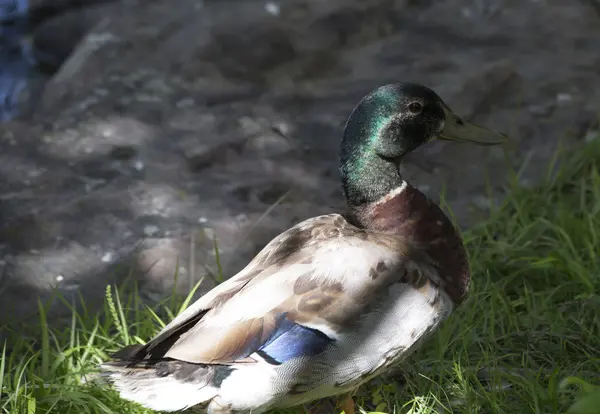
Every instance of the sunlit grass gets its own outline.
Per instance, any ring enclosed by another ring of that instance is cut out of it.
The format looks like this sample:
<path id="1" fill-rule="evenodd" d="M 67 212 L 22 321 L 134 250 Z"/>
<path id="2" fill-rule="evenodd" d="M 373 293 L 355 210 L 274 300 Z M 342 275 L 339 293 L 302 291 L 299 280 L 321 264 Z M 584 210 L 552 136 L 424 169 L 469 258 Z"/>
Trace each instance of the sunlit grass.
<path id="1" fill-rule="evenodd" d="M 594 141 L 583 150 L 558 157 L 557 163 L 540 186 L 529 190 L 518 186 L 516 177 L 502 206 L 493 211 L 489 220 L 471 229 L 464 236 L 469 249 L 474 277 L 470 297 L 425 347 L 400 366 L 398 372 L 376 380 L 360 391 L 357 400 L 366 412 L 426 414 L 441 413 L 561 413 L 591 414 L 600 412 L 600 275 L 600 143 Z M 73 313 L 71 326 L 63 331 L 47 331 L 44 305 L 40 303 L 40 324 L 37 335 L 27 336 L 15 331 L 6 344 L 0 344 L 0 412 L 15 414 L 51 413 L 112 413 L 139 414 L 151 412 L 122 400 L 107 386 L 90 381 L 97 366 L 111 352 L 125 345 L 145 341 L 188 304 L 190 298 L 171 298 L 151 309 L 143 305 L 135 292 L 108 288 L 104 312 L 97 314 L 85 309 Z"/>

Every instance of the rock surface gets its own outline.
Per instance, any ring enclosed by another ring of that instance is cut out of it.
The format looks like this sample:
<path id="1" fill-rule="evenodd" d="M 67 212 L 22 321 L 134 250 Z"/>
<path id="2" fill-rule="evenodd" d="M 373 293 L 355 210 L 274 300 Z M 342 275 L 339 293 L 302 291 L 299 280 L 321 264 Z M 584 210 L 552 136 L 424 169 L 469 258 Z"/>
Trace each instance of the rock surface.
<path id="1" fill-rule="evenodd" d="M 560 139 L 575 146 L 597 120 L 600 97 L 600 15 L 589 1 L 562 2 L 511 0 L 370 0 L 288 0 L 277 5 L 250 0 L 232 1 L 153 0 L 120 2 L 82 41 L 45 88 L 32 116 L 5 124 L 0 131 L 0 253 L 3 258 L 0 285 L 0 321 L 37 313 L 36 300 L 49 297 L 54 287 L 69 297 L 79 293 L 89 300 L 102 300 L 106 284 L 131 274 L 140 281 L 145 295 L 154 300 L 171 287 L 178 265 L 182 292 L 190 281 L 218 272 L 212 241 L 217 239 L 225 277 L 233 275 L 275 235 L 304 218 L 344 208 L 337 173 L 339 140 L 346 117 L 362 95 L 378 85 L 405 80 L 424 83 L 434 88 L 453 109 L 476 122 L 509 133 L 515 142 L 507 156 L 512 167 L 523 169 L 522 182 L 533 182 L 540 177 Z M 485 196 L 486 179 L 497 192 L 505 181 L 506 161 L 501 150 L 437 143 L 414 154 L 405 162 L 405 176 L 436 201 L 441 191 L 463 227 L 476 220 L 491 201 Z M 55 321 L 68 311 L 57 305 L 51 312 Z M 214 284 L 207 276 L 204 290 Z"/>
<path id="2" fill-rule="evenodd" d="M 70 55 L 84 36 L 97 25 L 102 23 L 103 19 L 108 19 L 117 12 L 121 4 L 117 2 L 101 2 L 103 3 L 89 5 L 84 7 L 68 8 L 63 13 L 52 14 L 46 18 L 33 30 L 32 41 L 34 54 L 38 64 L 44 68 L 46 72 L 55 72 Z M 37 13 L 34 8 L 33 15 Z"/>

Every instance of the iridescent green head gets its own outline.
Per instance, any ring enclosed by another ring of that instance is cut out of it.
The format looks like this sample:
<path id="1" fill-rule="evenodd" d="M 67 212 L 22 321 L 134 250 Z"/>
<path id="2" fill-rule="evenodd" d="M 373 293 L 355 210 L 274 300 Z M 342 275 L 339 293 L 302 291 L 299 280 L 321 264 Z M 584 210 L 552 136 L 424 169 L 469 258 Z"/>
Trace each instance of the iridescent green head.
<path id="1" fill-rule="evenodd" d="M 455 115 L 434 91 L 422 85 L 410 83 L 400 83 L 379 87 L 363 98 L 347 120 L 341 148 L 341 173 L 345 195 L 351 207 L 378 200 L 403 183 L 399 173 L 399 165 L 402 157 L 422 145 L 434 139 L 440 139 L 484 145 L 503 144 L 506 140 L 506 136 L 468 122 Z"/>

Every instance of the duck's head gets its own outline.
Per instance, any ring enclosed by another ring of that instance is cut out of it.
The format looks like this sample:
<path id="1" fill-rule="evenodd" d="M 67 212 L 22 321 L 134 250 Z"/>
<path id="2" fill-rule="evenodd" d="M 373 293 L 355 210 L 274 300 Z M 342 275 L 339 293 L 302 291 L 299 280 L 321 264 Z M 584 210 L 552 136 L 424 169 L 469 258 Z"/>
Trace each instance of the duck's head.
<path id="1" fill-rule="evenodd" d="M 350 205 L 355 206 L 375 201 L 389 193 L 402 184 L 398 168 L 402 157 L 424 144 L 436 139 L 481 145 L 495 145 L 505 143 L 508 137 L 464 120 L 453 112 L 434 91 L 422 85 L 411 83 L 400 83 L 379 87 L 363 98 L 354 110 L 347 121 L 342 142 L 341 155 L 341 172 L 345 195 Z"/>

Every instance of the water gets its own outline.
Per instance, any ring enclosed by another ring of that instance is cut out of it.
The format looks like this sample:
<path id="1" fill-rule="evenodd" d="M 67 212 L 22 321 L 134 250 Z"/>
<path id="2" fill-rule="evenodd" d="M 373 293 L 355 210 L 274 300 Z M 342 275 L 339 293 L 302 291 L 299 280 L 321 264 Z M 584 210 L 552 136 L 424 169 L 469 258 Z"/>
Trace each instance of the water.
<path id="1" fill-rule="evenodd" d="M 30 44 L 27 38 L 28 30 L 28 0 L 0 0 L 0 123 L 16 117 L 19 102 L 19 98 L 26 87 L 34 65 L 34 60 Z"/>

